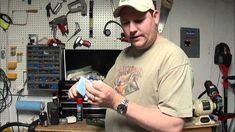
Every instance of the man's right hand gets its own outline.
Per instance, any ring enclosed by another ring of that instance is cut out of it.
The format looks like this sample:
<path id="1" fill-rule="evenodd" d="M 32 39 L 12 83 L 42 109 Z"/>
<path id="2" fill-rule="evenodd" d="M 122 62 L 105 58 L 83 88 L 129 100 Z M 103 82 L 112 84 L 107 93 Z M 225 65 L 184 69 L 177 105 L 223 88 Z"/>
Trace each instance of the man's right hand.
<path id="1" fill-rule="evenodd" d="M 69 99 L 74 99 L 78 96 L 76 88 L 76 83 L 69 89 L 68 93 Z"/>

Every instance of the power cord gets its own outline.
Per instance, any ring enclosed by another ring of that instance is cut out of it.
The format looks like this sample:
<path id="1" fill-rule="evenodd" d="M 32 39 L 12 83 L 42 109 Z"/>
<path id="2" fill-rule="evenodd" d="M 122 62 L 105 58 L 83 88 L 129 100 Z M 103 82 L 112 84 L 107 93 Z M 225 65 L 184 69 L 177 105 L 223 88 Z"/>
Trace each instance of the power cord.
<path id="1" fill-rule="evenodd" d="M 11 84 L 10 80 L 7 77 L 4 71 L 2 71 L 4 70 L 0 68 L 0 82 L 3 82 L 3 85 L 0 85 L 4 87 L 0 87 L 0 113 L 2 113 L 5 109 L 11 105 L 12 101 L 12 94 L 10 90 Z"/>
<path id="2" fill-rule="evenodd" d="M 19 126 L 23 127 L 27 127 L 28 128 L 28 132 L 35 132 L 35 129 L 38 124 L 39 124 L 40 120 L 38 119 L 34 121 L 31 123 L 31 124 L 19 122 L 11 122 L 7 123 L 4 125 L 0 127 L 0 131 L 2 131 L 7 128 L 10 127 Z"/>

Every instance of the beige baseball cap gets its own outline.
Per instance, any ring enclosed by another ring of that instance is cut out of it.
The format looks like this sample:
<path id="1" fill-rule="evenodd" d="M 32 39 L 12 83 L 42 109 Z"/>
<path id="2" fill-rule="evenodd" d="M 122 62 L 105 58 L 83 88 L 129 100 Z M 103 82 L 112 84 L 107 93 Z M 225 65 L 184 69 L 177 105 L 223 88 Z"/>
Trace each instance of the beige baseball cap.
<path id="1" fill-rule="evenodd" d="M 138 11 L 143 12 L 145 12 L 149 10 L 150 9 L 154 10 L 155 8 L 152 0 L 120 0 L 119 3 L 118 7 L 115 9 L 113 13 L 114 17 L 118 17 L 121 15 L 119 14 L 122 8 L 126 6 L 128 6 L 132 7 Z"/>

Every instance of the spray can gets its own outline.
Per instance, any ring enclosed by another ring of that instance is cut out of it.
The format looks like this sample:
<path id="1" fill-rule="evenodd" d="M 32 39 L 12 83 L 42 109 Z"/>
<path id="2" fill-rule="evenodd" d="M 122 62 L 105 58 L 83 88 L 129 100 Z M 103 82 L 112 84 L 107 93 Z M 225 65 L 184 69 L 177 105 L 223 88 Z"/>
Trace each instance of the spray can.
<path id="1" fill-rule="evenodd" d="M 83 98 L 77 98 L 77 102 L 76 100 L 77 104 L 77 121 L 82 121 L 83 119 L 83 111 L 82 113 L 83 109 Z"/>

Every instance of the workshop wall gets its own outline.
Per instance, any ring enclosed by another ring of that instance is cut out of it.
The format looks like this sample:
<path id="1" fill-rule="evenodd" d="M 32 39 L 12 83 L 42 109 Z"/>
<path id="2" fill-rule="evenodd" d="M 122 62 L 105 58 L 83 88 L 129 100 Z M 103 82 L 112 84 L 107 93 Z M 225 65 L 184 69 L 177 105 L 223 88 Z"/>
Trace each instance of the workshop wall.
<path id="1" fill-rule="evenodd" d="M 173 7 L 168 18 L 166 26 L 162 34 L 180 46 L 180 27 L 199 28 L 200 30 L 200 58 L 190 58 L 195 72 L 194 95 L 195 99 L 198 95 L 205 90 L 204 85 L 205 80 L 210 80 L 217 85 L 222 96 L 223 90 L 221 83 L 221 74 L 217 66 L 213 63 L 214 51 L 216 44 L 223 42 L 228 44 L 234 57 L 234 0 L 174 0 Z M 14 95 L 12 103 L 10 107 L 0 114 L 0 122 L 5 123 L 5 122 L 16 121 L 15 102 L 17 98 L 17 93 L 18 89 L 22 88 L 26 78 L 26 46 L 29 42 L 28 38 L 29 34 L 36 34 L 39 40 L 44 40 L 44 38 L 52 38 L 51 28 L 48 23 L 58 16 L 65 15 L 68 11 L 67 4 L 74 0 L 67 0 L 67 2 L 63 4 L 61 9 L 57 15 L 51 13 L 51 17 L 48 19 L 46 14 L 46 6 L 50 1 L 53 9 L 59 0 L 32 0 L 30 6 L 27 1 L 17 0 L 0 0 L 0 12 L 3 13 L 8 14 L 11 18 L 22 25 L 11 25 L 7 31 L 0 30 L 0 38 L 1 50 L 6 51 L 5 58 L 1 58 L 0 63 L 0 67 L 4 69 L 6 73 L 11 72 L 17 73 L 17 79 L 11 82 L 12 85 L 11 90 Z M 93 37 L 89 36 L 90 23 L 89 14 L 89 0 L 86 0 L 87 6 L 87 16 L 82 16 L 80 12 L 67 15 L 69 32 L 68 37 L 62 35 L 59 29 L 57 29 L 57 38 L 65 43 L 66 49 L 72 49 L 73 43 L 76 37 L 72 38 L 68 43 L 67 40 L 75 31 L 76 26 L 75 22 L 79 23 L 81 30 L 77 35 L 82 37 L 82 38 L 91 42 L 91 46 L 90 49 L 122 49 L 129 45 L 116 39 L 120 37 L 121 28 L 115 24 L 111 24 L 107 27 L 112 31 L 111 37 L 105 37 L 103 33 L 104 24 L 110 20 L 120 21 L 112 17 L 112 7 L 109 0 L 94 0 L 93 17 Z M 10 61 L 17 61 L 17 56 L 11 56 L 11 47 L 16 47 L 16 53 L 22 53 L 22 61 L 17 62 L 17 68 L 14 70 L 8 70 L 6 67 L 6 63 Z M 26 87 L 23 93 L 24 97 L 20 97 L 23 100 L 51 101 L 51 96 L 48 96 L 45 92 L 45 96 L 29 95 Z M 229 112 L 234 112 L 235 106 L 235 96 L 231 89 L 229 89 L 229 109 L 228 107 Z M 30 122 L 34 114 L 27 114 L 23 115 L 19 115 L 19 121 L 26 122 Z M 234 62 L 234 58 L 229 71 L 229 75 L 235 75 Z M 38 13 L 26 13 L 25 10 L 29 10 L 34 8 Z M 114 6 L 117 6 L 117 0 L 114 0 Z M 81 49 L 89 49 L 86 47 L 78 47 Z"/>
<path id="2" fill-rule="evenodd" d="M 218 70 L 218 66 L 214 64 L 214 56 L 215 46 L 221 42 L 227 43 L 230 48 L 232 54 L 234 54 L 234 1 L 230 0 L 207 0 L 207 2 L 203 1 L 197 1 L 194 7 L 190 6 L 192 3 L 188 1 L 180 1 L 174 4 L 179 10 L 174 13 L 175 17 L 171 17 L 175 21 L 168 20 L 174 23 L 169 28 L 173 30 L 170 35 L 170 38 L 177 42 L 179 37 L 172 37 L 177 35 L 176 32 L 172 32 L 179 26 L 181 27 L 183 26 L 196 28 L 200 28 L 200 58 L 191 58 L 191 61 L 194 67 L 196 81 L 195 86 L 195 90 L 194 92 L 196 96 L 200 94 L 204 89 L 203 85 L 206 79 L 212 80 L 216 85 L 218 80 L 220 71 Z M 230 67 L 230 75 L 234 75 L 234 60 Z M 221 85 L 219 85 L 219 89 L 222 89 Z M 184 11 L 186 15 L 182 15 Z M 218 83 L 219 84 L 221 83 L 221 79 Z M 201 87 L 202 89 L 198 91 Z"/>
<path id="3" fill-rule="evenodd" d="M 179 0 L 174 2 L 174 7 L 171 12 L 170 16 L 168 20 L 169 38 L 177 44 L 181 43 L 180 42 L 180 27 L 200 28 L 200 58 L 190 58 L 192 64 L 194 69 L 195 76 L 195 80 L 193 92 L 194 94 L 194 98 L 197 98 L 205 89 L 204 84 L 205 80 L 210 80 L 216 85 L 217 85 L 221 95 L 223 95 L 223 89 L 221 77 L 222 75 L 219 70 L 217 65 L 214 64 L 214 58 L 215 46 L 221 42 L 227 43 L 230 48 L 231 52 L 233 56 L 232 62 L 229 69 L 229 75 L 235 75 L 234 54 L 234 0 L 198 0 L 194 2 L 190 0 Z M 229 97 L 231 102 L 229 107 L 234 111 L 234 94 L 231 88 L 229 90 Z"/>
<path id="4" fill-rule="evenodd" d="M 235 27 L 234 26 L 234 0 L 199 0 L 195 1 L 191 0 L 176 0 L 170 14 L 167 25 L 169 31 L 168 31 L 167 35 L 171 40 L 177 44 L 180 44 L 180 28 L 183 27 L 196 28 L 200 29 L 200 58 L 190 58 L 194 71 L 195 76 L 195 80 L 193 92 L 193 95 L 195 99 L 205 90 L 204 83 L 206 80 L 210 80 L 217 86 L 221 96 L 223 96 L 222 75 L 217 65 L 214 64 L 214 57 L 215 49 L 216 45 L 222 42 L 226 43 L 230 47 L 231 53 L 233 56 L 232 62 L 229 68 L 229 76 L 235 75 L 234 54 L 234 35 L 235 37 L 234 31 Z M 228 88 L 228 112 L 233 113 L 235 112 L 235 94 L 232 88 Z M 230 81 L 230 83 L 234 83 L 234 81 Z M 233 130 L 235 130 L 234 126 L 233 124 Z M 206 97 L 206 93 L 205 95 L 202 97 Z"/>
<path id="5" fill-rule="evenodd" d="M 11 73 L 16 73 L 18 79 L 11 81 L 11 91 L 13 95 L 12 102 L 11 106 L 4 111 L 5 112 L 0 113 L 0 122 L 4 124 L 6 122 L 13 121 L 17 120 L 16 116 L 15 103 L 17 99 L 19 89 L 25 89 L 20 100 L 37 101 L 41 101 L 45 102 L 51 101 L 51 92 L 48 93 L 45 91 L 29 94 L 26 86 L 23 85 L 26 80 L 26 63 L 27 59 L 26 52 L 26 45 L 30 42 L 29 37 L 31 35 L 33 39 L 37 39 L 39 44 L 47 44 L 47 39 L 53 37 L 52 29 L 49 25 L 49 22 L 59 17 L 67 14 L 69 10 L 67 5 L 75 0 L 67 0 L 67 2 L 62 3 L 62 7 L 57 15 L 50 12 L 50 17 L 47 17 L 46 5 L 51 1 L 51 8 L 54 9 L 58 2 L 63 2 L 56 0 L 42 0 L 38 1 L 34 0 L 29 5 L 28 1 L 14 0 L 0 0 L 0 9 L 1 13 L 8 14 L 11 18 L 13 22 L 7 31 L 0 30 L 1 50 L 5 52 L 5 57 L 1 57 L 0 67 L 5 70 L 6 74 Z M 121 28 L 117 25 L 113 23 L 109 24 L 106 28 L 111 30 L 111 34 L 108 38 L 103 34 L 103 30 L 105 25 L 108 21 L 113 20 L 118 22 L 118 19 L 113 18 L 112 13 L 113 8 L 112 7 L 117 5 L 117 1 L 114 1 L 114 3 L 110 3 L 110 1 L 104 0 L 95 1 L 92 9 L 90 7 L 90 0 L 85 0 L 87 5 L 86 15 L 82 15 L 81 11 L 76 13 L 71 13 L 67 15 L 67 26 L 68 30 L 67 37 L 62 35 L 61 31 L 57 28 L 56 34 L 56 38 L 60 40 L 64 44 L 66 49 L 72 49 L 76 37 L 80 36 L 84 40 L 90 41 L 91 45 L 89 49 L 122 49 L 130 44 L 120 42 L 119 38 L 121 37 Z M 31 122 L 32 117 L 36 115 L 33 113 L 29 113 L 25 114 L 20 114 L 18 121 Z M 17 62 L 17 68 L 13 70 L 9 70 L 7 67 L 7 62 Z M 77 35 L 67 42 L 68 38 L 73 35 L 77 27 L 76 22 L 78 23 L 81 30 Z M 77 5 L 74 5 L 70 8 L 80 8 L 81 4 L 79 2 Z M 94 10 L 93 11 L 93 17 L 94 18 L 90 19 L 90 10 Z M 87 47 L 78 47 L 78 49 L 88 49 Z M 90 30 L 92 27 L 93 33 L 91 37 Z M 27 10 L 33 10 L 37 12 L 27 12 Z M 9 103 L 11 99 L 9 97 L 8 101 Z M 16 55 L 20 52 L 20 56 Z M 19 57 L 21 59 L 19 62 Z M 15 52 L 15 54 L 11 53 Z"/>

